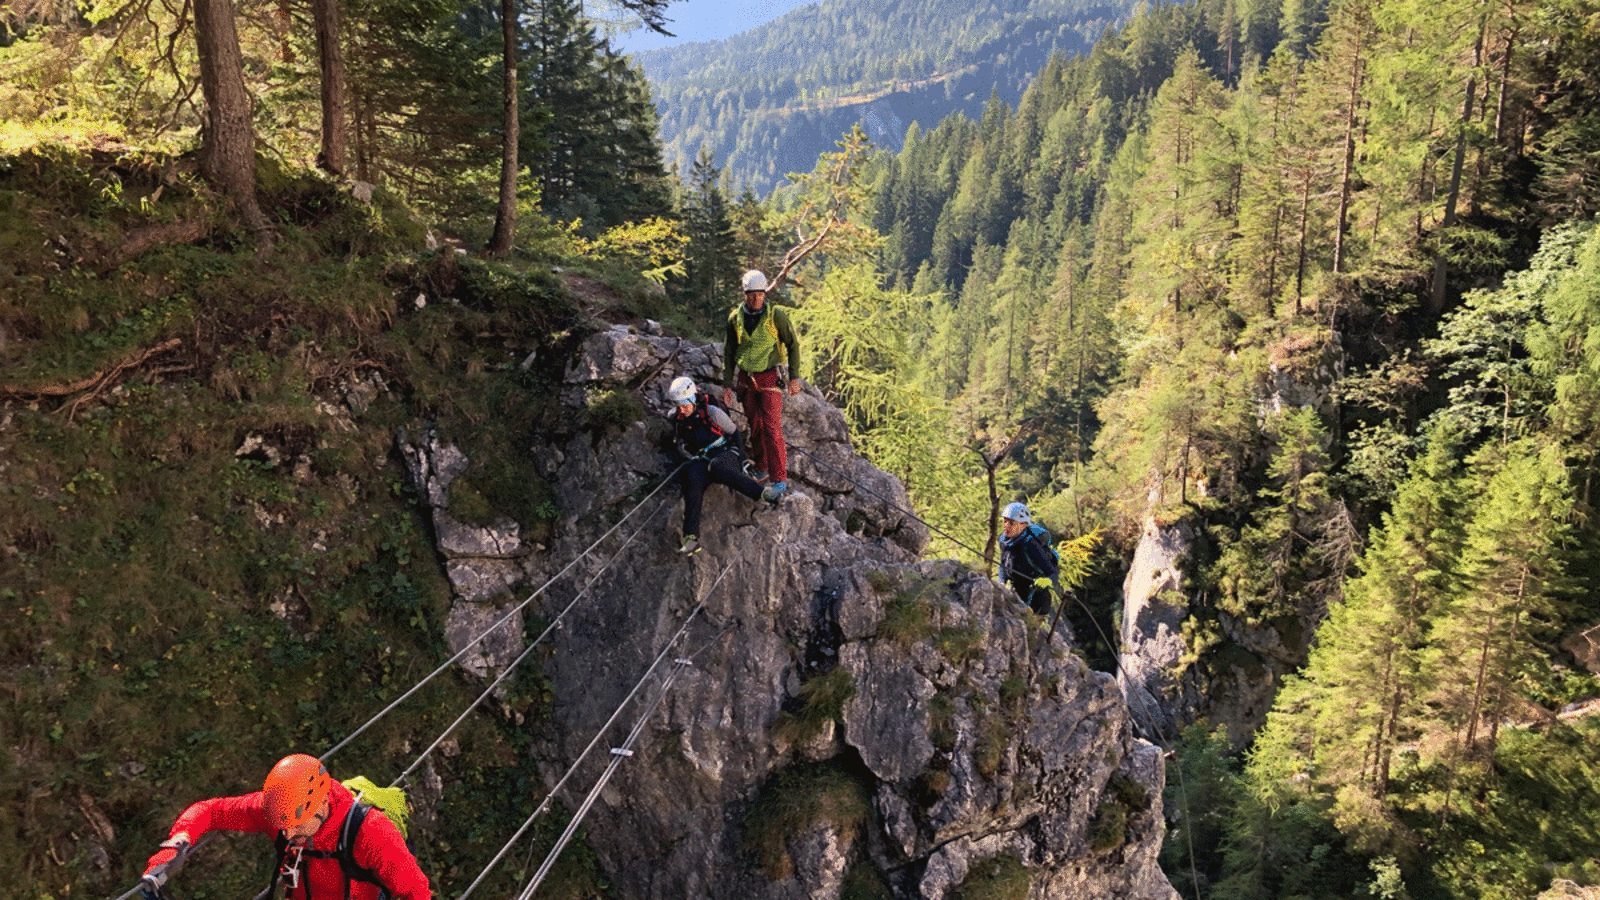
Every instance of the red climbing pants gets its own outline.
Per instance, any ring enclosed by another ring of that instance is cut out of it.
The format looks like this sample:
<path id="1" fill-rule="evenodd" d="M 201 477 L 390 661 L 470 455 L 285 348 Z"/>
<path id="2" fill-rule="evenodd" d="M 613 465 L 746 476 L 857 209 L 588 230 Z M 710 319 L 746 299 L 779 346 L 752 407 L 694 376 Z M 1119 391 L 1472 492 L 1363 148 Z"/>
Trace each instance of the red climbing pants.
<path id="1" fill-rule="evenodd" d="M 783 390 L 779 387 L 775 369 L 753 374 L 740 370 L 736 379 L 738 398 L 749 424 L 750 453 L 757 468 L 768 473 L 773 482 L 787 482 L 786 446 L 782 426 Z"/>

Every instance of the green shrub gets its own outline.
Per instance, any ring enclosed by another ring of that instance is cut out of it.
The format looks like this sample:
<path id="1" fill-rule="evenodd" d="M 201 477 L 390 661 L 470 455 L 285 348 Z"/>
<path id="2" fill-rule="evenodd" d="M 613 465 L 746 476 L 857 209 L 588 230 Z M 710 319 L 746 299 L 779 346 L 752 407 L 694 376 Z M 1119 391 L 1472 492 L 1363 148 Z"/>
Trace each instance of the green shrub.
<path id="1" fill-rule="evenodd" d="M 801 686 L 798 697 L 801 706 L 795 711 L 782 711 L 775 725 L 775 731 L 782 740 L 798 743 L 820 734 L 826 723 L 839 720 L 843 713 L 843 706 L 858 693 L 853 675 L 843 667 L 836 667 L 828 672 L 810 679 Z"/>
<path id="2" fill-rule="evenodd" d="M 858 780 L 834 765 L 822 763 L 781 770 L 769 780 L 750 808 L 743 826 L 743 847 L 752 855 L 769 878 L 775 881 L 793 876 L 793 862 L 788 853 L 787 838 L 818 826 L 832 828 L 849 842 L 868 825 L 871 815 L 871 802 L 866 790 Z"/>
<path id="3" fill-rule="evenodd" d="M 949 893 L 950 900 L 1026 900 L 1031 883 L 1031 874 L 1016 856 L 1007 854 L 987 859 L 970 868 L 964 880 Z"/>

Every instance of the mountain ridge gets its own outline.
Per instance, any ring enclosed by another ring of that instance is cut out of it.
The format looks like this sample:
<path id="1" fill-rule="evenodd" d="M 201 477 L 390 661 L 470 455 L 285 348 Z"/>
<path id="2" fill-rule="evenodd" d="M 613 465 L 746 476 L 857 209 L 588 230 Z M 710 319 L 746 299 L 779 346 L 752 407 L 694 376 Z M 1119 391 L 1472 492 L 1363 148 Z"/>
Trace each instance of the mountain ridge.
<path id="1" fill-rule="evenodd" d="M 991 96 L 1014 104 L 1053 53 L 1086 53 L 1101 33 L 1128 17 L 1132 3 L 1061 0 L 1008 0 L 979 8 L 937 0 L 915 3 L 904 0 L 882 0 L 865 8 L 835 0 L 795 10 L 765 25 L 729 38 L 642 52 L 633 57 L 650 81 L 660 120 L 659 132 L 666 165 L 685 175 L 704 147 L 735 189 L 767 194 L 791 172 L 806 171 L 852 126 L 861 125 L 877 145 L 897 151 L 911 122 L 930 128 L 954 113 L 976 117 Z"/>

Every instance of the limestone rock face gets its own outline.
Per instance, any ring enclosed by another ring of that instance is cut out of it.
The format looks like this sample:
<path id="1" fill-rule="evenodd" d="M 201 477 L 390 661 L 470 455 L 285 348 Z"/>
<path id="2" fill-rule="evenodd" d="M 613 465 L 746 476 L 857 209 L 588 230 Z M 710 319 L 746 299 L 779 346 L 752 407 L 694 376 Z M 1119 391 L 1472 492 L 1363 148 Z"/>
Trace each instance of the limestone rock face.
<path id="1" fill-rule="evenodd" d="M 1188 616 L 1188 601 L 1183 582 L 1183 566 L 1196 538 L 1192 528 L 1184 521 L 1164 528 L 1152 522 L 1146 525 L 1124 581 L 1123 625 L 1120 638 L 1119 681 L 1142 733 L 1173 735 L 1194 716 L 1200 699 L 1191 679 L 1180 682 L 1173 676 L 1185 651 L 1181 625 Z"/>
<path id="2" fill-rule="evenodd" d="M 1307 659 L 1313 633 L 1327 613 L 1326 600 L 1307 590 L 1300 598 L 1297 612 L 1266 622 L 1245 621 L 1223 609 L 1207 609 L 1222 638 L 1207 649 L 1198 666 L 1184 663 L 1190 652 L 1182 631 L 1192 605 L 1212 602 L 1187 585 L 1184 576 L 1192 572 L 1190 553 L 1199 538 L 1191 521 L 1162 524 L 1147 521 L 1124 581 L 1119 679 L 1142 734 L 1169 743 L 1190 723 L 1201 719 L 1225 729 L 1233 746 L 1244 747 L 1264 722 L 1283 676 L 1299 669 Z M 1257 413 L 1264 419 L 1295 409 L 1310 408 L 1325 416 L 1334 414 L 1338 396 L 1334 388 L 1343 374 L 1344 354 L 1337 332 L 1328 339 L 1294 338 L 1275 347 L 1267 378 L 1258 393 Z"/>
<path id="3" fill-rule="evenodd" d="M 713 484 L 705 494 L 699 554 L 676 554 L 683 505 L 678 488 L 662 479 L 676 464 L 667 454 L 664 387 L 682 373 L 719 394 L 720 348 L 617 327 L 588 338 L 568 366 L 560 400 L 578 422 L 585 404 L 617 391 L 632 391 L 650 413 L 645 420 L 597 433 L 571 433 L 528 451 L 541 475 L 557 486 L 563 517 L 548 548 L 517 547 L 514 529 L 487 528 L 472 536 L 438 528 L 442 555 L 470 563 L 480 580 L 512 579 L 502 600 L 525 597 L 551 580 L 535 615 L 560 622 L 542 659 L 554 700 L 553 726 L 541 730 L 534 750 L 548 786 L 574 770 L 561 802 L 575 809 L 642 715 L 646 724 L 584 821 L 589 842 L 617 896 L 634 900 L 837 900 L 855 885 L 875 883 L 891 897 L 943 900 L 979 869 L 1004 863 L 1028 878 L 1030 897 L 1177 898 L 1155 863 L 1163 835 L 1161 753 L 1137 738 L 1116 680 L 1083 665 L 1062 631 L 1052 636 L 1006 592 L 954 562 L 919 560 L 929 532 L 913 517 L 903 484 L 853 453 L 843 416 L 810 387 L 785 402 L 792 494 L 776 508 Z M 413 474 L 428 500 L 452 460 L 447 449 L 409 440 Z M 452 575 L 459 606 L 483 605 L 474 582 Z"/>

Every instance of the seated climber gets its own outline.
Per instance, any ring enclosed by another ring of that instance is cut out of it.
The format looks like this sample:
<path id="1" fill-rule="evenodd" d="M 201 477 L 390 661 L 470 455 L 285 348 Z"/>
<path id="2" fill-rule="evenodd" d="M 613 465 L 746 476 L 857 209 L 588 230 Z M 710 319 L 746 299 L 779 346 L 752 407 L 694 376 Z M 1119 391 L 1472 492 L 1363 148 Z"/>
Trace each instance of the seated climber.
<path id="1" fill-rule="evenodd" d="M 1033 523 L 1029 510 L 1024 503 L 1012 502 L 1002 511 L 1003 533 L 999 541 L 1002 552 L 997 581 L 1012 586 L 1023 602 L 1039 615 L 1048 615 L 1052 606 L 1052 588 L 1058 595 L 1061 591 L 1059 580 L 1059 559 L 1050 545 L 1049 531 Z"/>
<path id="2" fill-rule="evenodd" d="M 753 499 L 761 499 L 775 505 L 784 495 L 783 489 L 776 486 L 765 487 L 745 474 L 737 447 L 737 430 L 732 420 L 722 408 L 712 403 L 689 376 L 682 376 L 673 381 L 667 391 L 668 398 L 675 408 L 672 417 L 675 429 L 675 448 L 687 462 L 680 474 L 684 495 L 683 540 L 678 552 L 688 556 L 700 548 L 698 534 L 704 490 L 712 482 L 724 484 Z"/>

